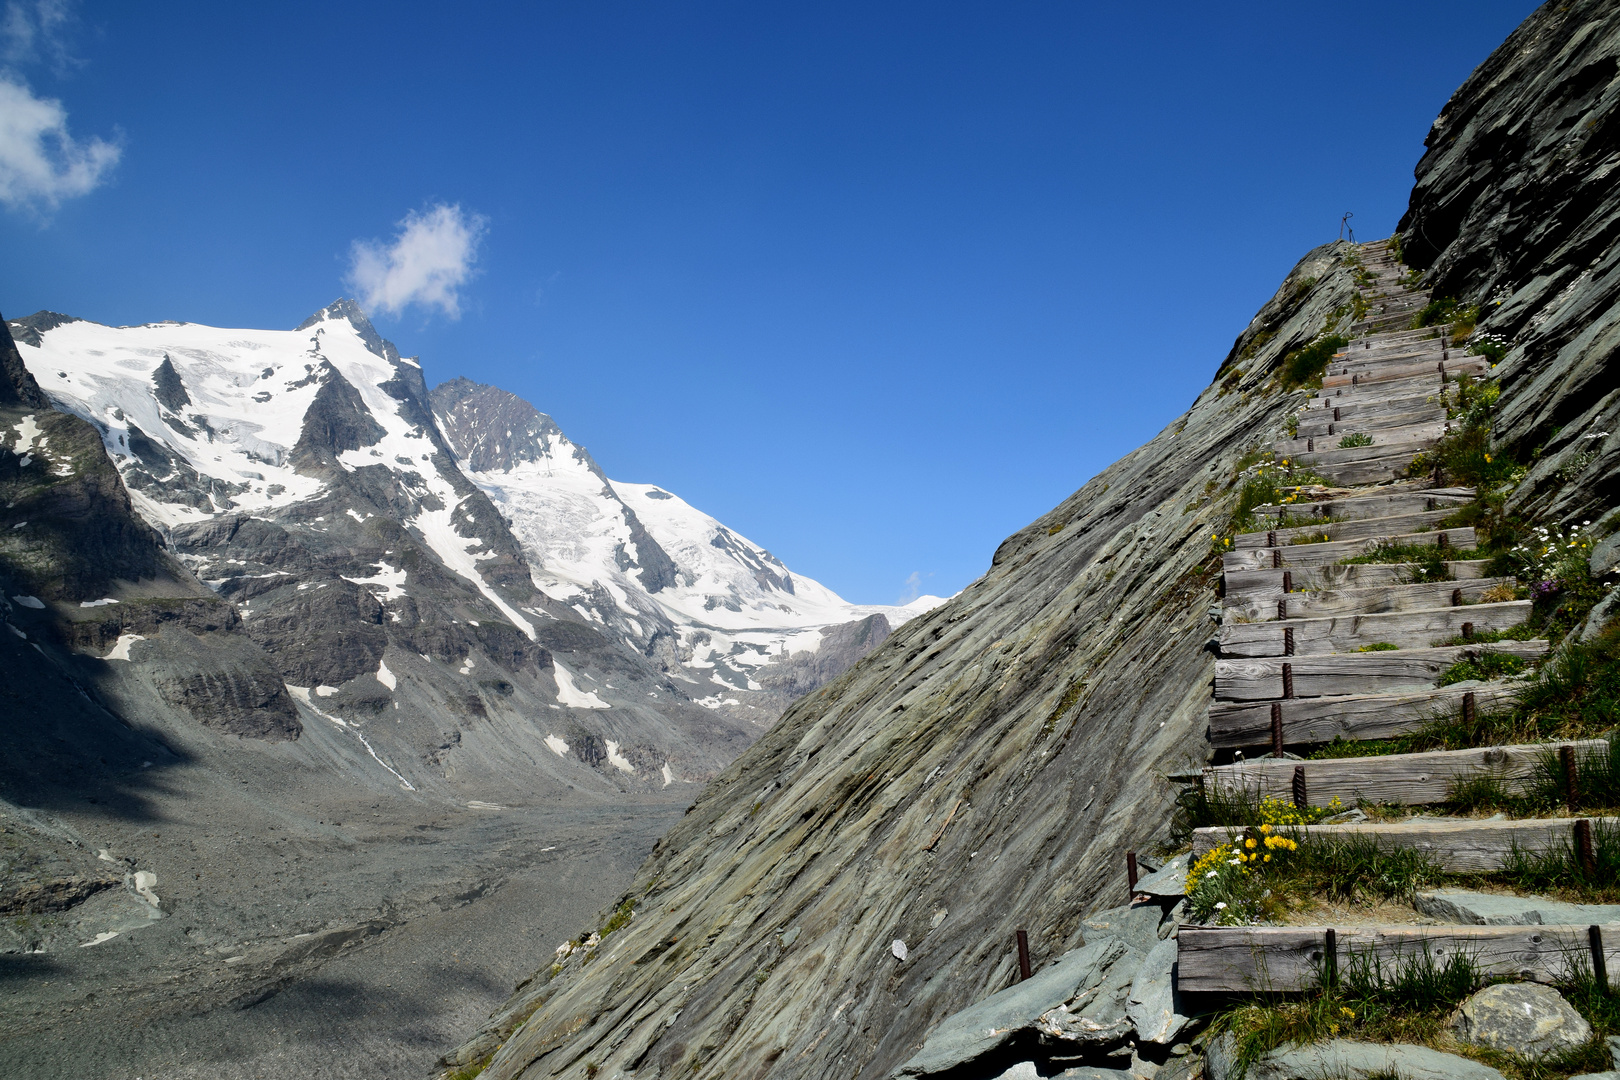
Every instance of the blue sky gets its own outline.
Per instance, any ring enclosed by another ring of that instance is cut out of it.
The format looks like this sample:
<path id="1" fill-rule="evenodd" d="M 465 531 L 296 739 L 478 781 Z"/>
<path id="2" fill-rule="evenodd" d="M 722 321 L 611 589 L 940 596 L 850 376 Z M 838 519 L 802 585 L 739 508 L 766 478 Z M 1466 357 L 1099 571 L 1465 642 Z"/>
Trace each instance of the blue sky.
<path id="1" fill-rule="evenodd" d="M 1388 235 L 1402 212 L 1429 124 L 1450 94 L 1535 6 L 1526 2 L 1242 4 L 952 3 L 97 4 L 6 0 L 0 63 L 0 308 L 10 318 L 46 307 L 117 325 L 169 318 L 231 326 L 290 327 L 341 293 L 368 295 L 380 330 L 422 361 L 432 383 L 461 374 L 510 389 L 550 414 L 616 478 L 668 487 L 855 602 L 892 602 L 913 588 L 948 595 L 983 572 L 997 543 L 1174 419 L 1207 383 L 1235 336 L 1305 250 L 1334 238 L 1344 210 L 1364 240 Z M 410 220 L 416 264 L 389 263 Z"/>

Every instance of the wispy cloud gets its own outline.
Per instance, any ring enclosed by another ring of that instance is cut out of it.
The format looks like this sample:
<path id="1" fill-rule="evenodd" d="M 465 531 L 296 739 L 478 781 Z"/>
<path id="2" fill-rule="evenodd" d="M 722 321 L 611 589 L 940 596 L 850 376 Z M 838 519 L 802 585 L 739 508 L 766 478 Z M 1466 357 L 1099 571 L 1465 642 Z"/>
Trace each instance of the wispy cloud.
<path id="1" fill-rule="evenodd" d="M 925 577 L 933 577 L 932 573 L 925 575 L 915 570 L 904 581 L 905 590 L 896 600 L 897 605 L 904 606 L 918 599 L 922 594 L 922 586 Z"/>
<path id="2" fill-rule="evenodd" d="M 120 145 L 95 137 L 81 142 L 68 131 L 66 111 L 59 100 L 36 97 L 26 84 L 9 72 L 0 72 L 0 201 L 12 210 L 35 211 L 54 209 L 65 199 L 83 195 L 98 187 L 121 157 Z"/>
<path id="3" fill-rule="evenodd" d="M 0 57 L 7 66 L 21 66 L 31 63 L 44 63 L 59 75 L 83 63 L 69 51 L 68 32 L 76 20 L 71 0 L 8 0 L 0 26 Z"/>
<path id="4" fill-rule="evenodd" d="M 356 291 L 363 306 L 372 311 L 386 311 L 396 315 L 412 304 L 438 310 L 451 319 L 460 317 L 460 288 L 471 277 L 479 245 L 487 228 L 487 218 L 441 202 L 422 212 L 411 211 L 398 225 L 399 231 L 391 246 L 375 240 L 354 241 L 348 283 Z"/>

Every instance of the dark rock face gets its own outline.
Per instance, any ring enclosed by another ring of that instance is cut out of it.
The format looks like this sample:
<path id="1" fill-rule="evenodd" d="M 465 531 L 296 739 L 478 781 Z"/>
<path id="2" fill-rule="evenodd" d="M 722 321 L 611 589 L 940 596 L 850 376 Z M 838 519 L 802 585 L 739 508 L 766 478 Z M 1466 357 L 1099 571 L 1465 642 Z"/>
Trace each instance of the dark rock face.
<path id="1" fill-rule="evenodd" d="M 1514 497 L 1515 508 L 1548 513 L 1567 522 L 1596 521 L 1620 501 L 1620 440 L 1609 438 L 1620 402 L 1620 367 L 1614 360 L 1620 337 L 1620 194 L 1611 170 L 1620 138 L 1620 10 L 1602 0 L 1543 4 L 1458 89 L 1434 123 L 1399 234 L 1407 262 L 1428 269 L 1424 283 L 1438 295 L 1481 305 L 1479 331 L 1502 336 L 1513 346 L 1496 371 L 1503 391 L 1495 436 L 1532 469 Z"/>
<path id="2" fill-rule="evenodd" d="M 504 390 L 459 377 L 438 385 L 431 392 L 432 407 L 446 437 L 460 459 L 475 471 L 507 471 L 522 462 L 543 460 L 561 431 L 549 415 L 541 413 L 526 401 Z"/>
<path id="3" fill-rule="evenodd" d="M 316 370 L 321 386 L 305 417 L 302 435 L 293 450 L 293 459 L 329 469 L 335 468 L 335 456 L 345 451 L 356 450 L 372 445 L 384 437 L 385 433 L 372 417 L 355 389 L 328 361 Z"/>
<path id="4" fill-rule="evenodd" d="M 639 1076 L 884 1076 L 913 1057 L 939 1021 L 1015 982 L 1014 930 L 1029 927 L 1037 964 L 1080 945 L 1087 912 L 1125 900 L 1122 852 L 1149 846 L 1168 820 L 1172 791 L 1155 777 L 1204 759 L 1214 587 L 1209 538 L 1243 453 L 1276 437 L 1299 399 L 1267 386 L 1283 355 L 1315 336 L 1354 287 L 1335 244 L 1307 255 L 1236 342 L 1231 392 L 1213 385 L 1181 419 L 1001 546 L 988 573 L 949 603 L 898 628 L 853 668 L 804 698 L 711 785 L 643 867 L 629 896 L 641 906 L 589 964 L 570 958 L 554 978 L 544 971 L 454 1060 L 475 1060 L 504 1042 L 484 1076 L 586 1076 L 586 1063 Z M 880 636 L 871 622 L 847 628 L 850 649 Z"/>
<path id="5" fill-rule="evenodd" d="M 890 625 L 883 614 L 875 614 L 865 619 L 823 628 L 821 646 L 815 651 L 790 656 L 761 670 L 758 679 L 764 689 L 780 700 L 783 707 L 841 674 L 881 644 L 890 635 Z"/>
<path id="6" fill-rule="evenodd" d="M 166 355 L 154 374 L 153 381 L 155 386 L 154 397 L 170 411 L 177 413 L 185 406 L 191 404 L 191 399 L 178 372 L 169 357 Z"/>

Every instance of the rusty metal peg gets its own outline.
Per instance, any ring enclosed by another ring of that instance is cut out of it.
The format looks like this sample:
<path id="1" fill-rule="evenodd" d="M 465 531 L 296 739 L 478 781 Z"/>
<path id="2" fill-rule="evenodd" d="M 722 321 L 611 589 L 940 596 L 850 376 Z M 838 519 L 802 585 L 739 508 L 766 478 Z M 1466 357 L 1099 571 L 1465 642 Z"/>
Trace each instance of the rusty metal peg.
<path id="1" fill-rule="evenodd" d="M 1575 846 L 1582 871 L 1588 880 L 1596 880 L 1597 870 L 1591 820 L 1582 818 L 1574 823 Z"/>
<path id="2" fill-rule="evenodd" d="M 1282 580 L 1282 589 L 1285 594 L 1292 592 L 1292 584 L 1291 571 L 1284 570 Z"/>
<path id="3" fill-rule="evenodd" d="M 1451 593 L 1451 599 L 1450 597 L 1451 606 L 1455 607 L 1462 606 L 1463 602 L 1462 590 L 1459 588 L 1454 588 Z"/>
<path id="4" fill-rule="evenodd" d="M 1291 656 L 1295 655 L 1295 639 L 1293 627 L 1284 627 L 1284 655 Z"/>
<path id="5" fill-rule="evenodd" d="M 1284 699 L 1292 699 L 1295 697 L 1292 665 L 1285 662 L 1282 666 L 1283 688 L 1283 695 Z"/>
<path id="6" fill-rule="evenodd" d="M 1272 547 L 1272 569 L 1281 569 L 1282 559 L 1280 548 Z"/>
<path id="7" fill-rule="evenodd" d="M 1284 756 L 1284 741 L 1281 703 L 1274 700 L 1271 704 L 1270 713 L 1272 748 L 1273 756 L 1280 759 Z"/>
<path id="8" fill-rule="evenodd" d="M 1137 857 L 1135 851 L 1127 851 L 1126 856 L 1128 883 L 1133 896 L 1139 879 Z"/>
<path id="9" fill-rule="evenodd" d="M 1293 771 L 1292 782 L 1292 793 L 1294 804 L 1297 808 L 1303 810 L 1308 807 L 1308 792 L 1304 766 L 1296 766 Z"/>
<path id="10" fill-rule="evenodd" d="M 1464 724 L 1470 726 L 1475 723 L 1476 713 L 1476 697 L 1474 691 L 1469 691 L 1464 694 L 1462 701 L 1462 717 Z"/>
<path id="11" fill-rule="evenodd" d="M 1568 808 L 1573 812 L 1579 807 L 1580 799 L 1577 766 L 1574 746 L 1567 744 L 1559 748 L 1559 756 L 1565 782 Z"/>
<path id="12" fill-rule="evenodd" d="M 1021 981 L 1029 979 L 1032 975 L 1032 970 L 1029 951 L 1027 934 L 1025 930 L 1020 929 L 1016 931 L 1016 938 L 1019 967 Z"/>

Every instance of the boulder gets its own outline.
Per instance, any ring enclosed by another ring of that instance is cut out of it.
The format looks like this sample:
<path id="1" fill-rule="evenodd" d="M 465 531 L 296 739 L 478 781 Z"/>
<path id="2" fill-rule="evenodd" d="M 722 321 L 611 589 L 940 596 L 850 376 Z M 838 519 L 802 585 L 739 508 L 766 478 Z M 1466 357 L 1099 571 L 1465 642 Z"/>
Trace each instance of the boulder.
<path id="1" fill-rule="evenodd" d="M 1167 862 L 1162 868 L 1139 879 L 1135 889 L 1136 893 L 1155 897 L 1176 898 L 1186 895 L 1186 872 L 1191 855 L 1183 854 L 1176 856 Z"/>
<path id="2" fill-rule="evenodd" d="M 1472 996 L 1460 1006 L 1449 1025 L 1462 1040 L 1476 1045 L 1527 1056 L 1543 1056 L 1573 1049 L 1587 1042 L 1592 1036 L 1592 1026 L 1554 989 L 1533 983 L 1511 983 L 1490 986 Z"/>
<path id="3" fill-rule="evenodd" d="M 1190 1020 L 1176 1010 L 1177 996 L 1174 985 L 1174 968 L 1177 957 L 1177 943 L 1173 938 L 1159 942 L 1148 954 L 1134 975 L 1127 1012 L 1136 1030 L 1138 1041 L 1166 1045 L 1171 1044 Z"/>
<path id="4" fill-rule="evenodd" d="M 1463 889 L 1444 888 L 1417 893 L 1414 906 L 1425 915 L 1447 922 L 1466 925 L 1583 925 L 1620 922 L 1620 905 L 1572 904 L 1534 896 L 1528 897 L 1483 893 Z"/>
<path id="5" fill-rule="evenodd" d="M 1132 953 L 1123 941 L 1113 938 L 1103 938 L 1069 952 L 1028 979 L 1008 987 L 947 1018 L 928 1035 L 921 1050 L 891 1074 L 891 1078 L 933 1076 L 973 1062 L 1000 1049 L 1015 1038 L 1032 1034 L 1040 1017 L 1099 987 L 1112 967 Z"/>
<path id="6" fill-rule="evenodd" d="M 1501 1072 L 1469 1059 L 1411 1044 L 1375 1044 L 1344 1040 L 1332 1040 L 1324 1043 L 1274 1050 L 1250 1066 L 1244 1080 L 1321 1080 L 1326 1076 L 1341 1080 L 1364 1080 L 1369 1077 L 1398 1075 L 1403 1080 L 1506 1080 Z M 1212 1043 L 1207 1053 L 1205 1070 L 1206 1080 L 1234 1080 L 1235 1041 L 1228 1034 Z"/>
<path id="7" fill-rule="evenodd" d="M 1165 917 L 1162 907 L 1156 902 L 1149 901 L 1105 910 L 1082 920 L 1083 933 L 1088 941 L 1103 937 L 1120 939 L 1143 954 L 1148 953 L 1161 939 L 1160 929 Z"/>

